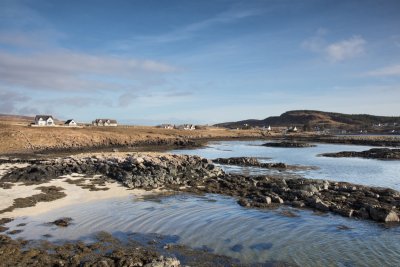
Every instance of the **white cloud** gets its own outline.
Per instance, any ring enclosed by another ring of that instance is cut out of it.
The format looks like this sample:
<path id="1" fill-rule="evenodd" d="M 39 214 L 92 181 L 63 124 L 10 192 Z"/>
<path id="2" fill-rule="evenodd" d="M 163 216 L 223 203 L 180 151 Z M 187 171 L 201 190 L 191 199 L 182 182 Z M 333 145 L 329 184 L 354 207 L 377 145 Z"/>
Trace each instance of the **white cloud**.
<path id="1" fill-rule="evenodd" d="M 367 73 L 367 76 L 400 76 L 400 64 L 396 65 L 394 65 L 386 67 L 371 71 Z"/>
<path id="2" fill-rule="evenodd" d="M 358 36 L 353 36 L 352 38 L 334 43 L 333 43 L 329 45 L 325 48 L 326 54 L 331 61 L 336 62 L 356 57 L 364 53 L 364 46 L 366 42 L 362 37 Z"/>
<path id="3" fill-rule="evenodd" d="M 74 52 L 66 50 L 57 52 L 53 52 L 30 54 L 17 54 L 2 52 L 0 50 L 0 82 L 12 86 L 22 87 L 36 89 L 43 89 L 59 91 L 74 90 L 97 90 L 122 89 L 128 85 L 145 82 L 147 78 L 157 75 L 176 71 L 176 68 L 165 63 L 149 60 L 140 60 L 129 58 L 116 57 L 105 55 L 94 55 Z"/>
<path id="4" fill-rule="evenodd" d="M 353 58 L 361 55 L 365 52 L 365 48 L 366 40 L 359 36 L 354 36 L 348 39 L 343 40 L 332 43 L 328 43 L 324 37 L 327 31 L 318 30 L 317 34 L 314 36 L 305 40 L 301 45 L 305 49 L 323 55 L 327 59 L 332 62 L 338 62 Z"/>

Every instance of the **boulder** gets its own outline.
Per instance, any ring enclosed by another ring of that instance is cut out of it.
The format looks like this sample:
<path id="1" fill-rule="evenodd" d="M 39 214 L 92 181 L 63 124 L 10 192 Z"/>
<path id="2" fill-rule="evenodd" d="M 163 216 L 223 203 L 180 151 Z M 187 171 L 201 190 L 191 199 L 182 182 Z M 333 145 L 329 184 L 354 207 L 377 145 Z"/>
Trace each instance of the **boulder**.
<path id="1" fill-rule="evenodd" d="M 369 209 L 369 214 L 372 219 L 379 222 L 399 222 L 400 220 L 397 213 L 395 211 L 385 208 L 377 206 L 370 206 Z"/>

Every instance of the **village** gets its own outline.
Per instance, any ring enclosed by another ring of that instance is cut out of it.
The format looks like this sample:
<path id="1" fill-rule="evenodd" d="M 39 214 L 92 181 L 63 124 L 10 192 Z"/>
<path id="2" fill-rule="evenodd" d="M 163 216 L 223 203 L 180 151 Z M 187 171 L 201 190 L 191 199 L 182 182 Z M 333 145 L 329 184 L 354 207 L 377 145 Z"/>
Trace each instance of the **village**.
<path id="1" fill-rule="evenodd" d="M 98 118 L 94 120 L 90 123 L 84 123 L 78 122 L 73 119 L 69 119 L 65 121 L 61 121 L 56 119 L 51 115 L 36 115 L 34 121 L 28 126 L 35 127 L 71 127 L 75 128 L 92 127 L 112 127 L 123 126 L 118 124 L 117 120 L 113 119 L 102 118 Z M 163 124 L 156 126 L 157 128 L 175 130 L 183 130 L 188 131 L 199 130 L 203 130 L 209 127 L 208 125 L 182 124 L 180 125 L 170 124 Z M 274 131 L 292 133 L 298 132 L 297 126 L 290 126 L 288 127 L 274 127 Z M 256 127 L 256 129 L 265 132 L 272 132 L 273 130 L 271 126 L 265 126 L 263 127 Z M 245 124 L 242 127 L 230 130 L 244 130 L 253 129 L 253 127 L 249 127 L 249 125 Z"/>
<path id="2" fill-rule="evenodd" d="M 225 127 L 231 130 L 258 130 L 265 133 L 272 133 L 272 132 L 284 134 L 291 134 L 301 132 L 312 132 L 319 135 L 327 135 L 332 134 L 336 135 L 357 134 L 369 134 L 372 132 L 384 132 L 390 134 L 398 134 L 397 123 L 393 124 L 375 124 L 370 127 L 365 127 L 358 129 L 346 129 L 327 127 L 323 125 L 316 125 L 312 127 L 306 124 L 304 125 L 299 125 L 277 126 L 271 127 L 271 125 L 258 126 L 254 126 L 244 123 L 243 125 L 236 127 Z M 55 119 L 55 117 L 51 115 L 36 115 L 33 122 L 28 125 L 32 127 L 69 127 L 73 128 L 94 127 L 115 127 L 119 126 L 128 127 L 133 127 L 133 125 L 120 125 L 116 119 L 102 118 L 96 118 L 90 123 L 79 122 L 73 119 L 69 119 L 65 121 Z M 197 125 L 188 123 L 179 125 L 173 124 L 163 124 L 154 126 L 161 129 L 180 130 L 190 131 L 197 130 L 203 130 L 211 127 L 208 125 Z M 219 128 L 219 125 L 215 125 L 214 128 Z M 393 130 L 394 127 L 397 130 Z"/>
<path id="3" fill-rule="evenodd" d="M 118 122 L 114 119 L 102 118 L 98 118 L 94 120 L 90 123 L 82 123 L 78 122 L 73 119 L 69 119 L 65 121 L 60 121 L 56 119 L 51 115 L 36 115 L 34 121 L 29 125 L 32 127 L 77 127 L 81 128 L 84 127 L 118 127 Z M 175 125 L 173 124 L 162 124 L 156 127 L 166 129 L 189 130 L 204 129 L 205 126 L 190 124 Z"/>

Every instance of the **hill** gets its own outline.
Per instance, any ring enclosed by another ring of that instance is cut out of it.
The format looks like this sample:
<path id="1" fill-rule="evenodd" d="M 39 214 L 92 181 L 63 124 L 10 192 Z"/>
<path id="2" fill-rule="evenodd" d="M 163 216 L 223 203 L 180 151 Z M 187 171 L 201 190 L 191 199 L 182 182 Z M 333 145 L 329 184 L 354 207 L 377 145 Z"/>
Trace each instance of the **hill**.
<path id="1" fill-rule="evenodd" d="M 27 125 L 34 121 L 34 117 L 18 115 L 4 114 L 0 114 L 0 125 L 4 127 L 6 125 Z"/>
<path id="2" fill-rule="evenodd" d="M 35 120 L 35 116 L 14 115 L 12 115 L 14 114 L 0 114 L 0 124 L 7 125 L 11 124 L 12 125 L 28 125 L 34 122 Z M 56 118 L 54 118 L 55 123 L 58 124 L 63 123 L 63 121 L 61 121 Z"/>
<path id="3" fill-rule="evenodd" d="M 347 114 L 309 110 L 295 110 L 293 111 L 289 111 L 284 113 L 279 116 L 272 116 L 262 120 L 252 119 L 234 122 L 229 122 L 217 124 L 215 126 L 230 128 L 243 128 L 246 124 L 250 127 L 285 127 L 290 126 L 305 127 L 320 127 L 334 129 L 355 129 L 377 127 L 394 127 L 400 125 L 400 117 L 378 116 L 363 114 Z"/>

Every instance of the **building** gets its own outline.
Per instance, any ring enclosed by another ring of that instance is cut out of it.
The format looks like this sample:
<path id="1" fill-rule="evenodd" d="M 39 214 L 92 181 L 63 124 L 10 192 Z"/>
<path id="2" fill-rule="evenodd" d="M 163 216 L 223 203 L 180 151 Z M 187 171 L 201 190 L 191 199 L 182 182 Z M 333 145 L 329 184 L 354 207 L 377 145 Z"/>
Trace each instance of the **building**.
<path id="1" fill-rule="evenodd" d="M 159 126 L 160 128 L 169 129 L 174 129 L 175 127 L 175 125 L 169 124 L 163 124 Z"/>
<path id="2" fill-rule="evenodd" d="M 112 119 L 97 119 L 92 122 L 93 127 L 94 126 L 116 126 L 118 125 L 116 120 Z"/>
<path id="3" fill-rule="evenodd" d="M 68 120 L 64 123 L 65 126 L 76 127 L 77 125 L 77 123 L 72 119 Z"/>
<path id="4" fill-rule="evenodd" d="M 40 126 L 53 126 L 55 125 L 54 120 L 54 118 L 50 115 L 36 115 L 35 118 L 35 125 Z"/>
<path id="5" fill-rule="evenodd" d="M 194 130 L 196 129 L 195 125 L 191 124 L 182 124 L 184 125 L 180 125 L 176 127 L 177 129 L 184 130 Z"/>

